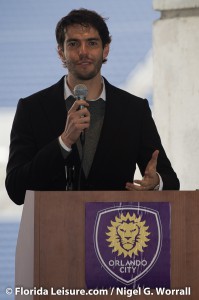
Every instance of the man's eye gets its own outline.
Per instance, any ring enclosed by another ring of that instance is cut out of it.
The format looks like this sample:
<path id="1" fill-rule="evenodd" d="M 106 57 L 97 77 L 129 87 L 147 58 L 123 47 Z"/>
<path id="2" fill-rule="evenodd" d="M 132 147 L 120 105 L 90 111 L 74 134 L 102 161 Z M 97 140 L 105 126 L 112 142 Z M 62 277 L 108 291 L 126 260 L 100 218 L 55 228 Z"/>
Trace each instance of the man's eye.
<path id="1" fill-rule="evenodd" d="M 91 47 L 97 46 L 98 45 L 96 41 L 90 41 L 89 44 Z"/>
<path id="2" fill-rule="evenodd" d="M 72 41 L 67 44 L 69 48 L 70 47 L 73 48 L 78 46 L 78 42 L 74 41 Z"/>

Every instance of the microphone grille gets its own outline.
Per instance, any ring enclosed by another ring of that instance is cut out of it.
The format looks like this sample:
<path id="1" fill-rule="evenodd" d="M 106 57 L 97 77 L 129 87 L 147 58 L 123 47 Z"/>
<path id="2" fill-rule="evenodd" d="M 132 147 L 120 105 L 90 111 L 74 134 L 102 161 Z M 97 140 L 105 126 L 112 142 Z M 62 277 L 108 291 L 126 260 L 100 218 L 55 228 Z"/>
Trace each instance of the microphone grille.
<path id="1" fill-rule="evenodd" d="M 79 84 L 75 86 L 74 89 L 74 93 L 75 97 L 86 98 L 86 97 L 88 93 L 88 87 L 87 89 L 86 85 L 82 84 Z"/>

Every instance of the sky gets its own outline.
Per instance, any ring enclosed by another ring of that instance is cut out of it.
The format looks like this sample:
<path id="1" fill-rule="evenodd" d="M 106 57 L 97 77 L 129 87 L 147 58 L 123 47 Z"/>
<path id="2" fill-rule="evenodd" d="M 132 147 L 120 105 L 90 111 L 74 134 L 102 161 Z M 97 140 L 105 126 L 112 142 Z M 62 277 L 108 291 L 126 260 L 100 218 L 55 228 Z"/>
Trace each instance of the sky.
<path id="1" fill-rule="evenodd" d="M 27 96 L 56 82 L 65 74 L 66 70 L 62 66 L 56 51 L 55 28 L 58 21 L 72 9 L 77 9 L 81 7 L 95 10 L 104 17 L 108 18 L 107 23 L 112 39 L 110 52 L 107 63 L 103 65 L 102 74 L 113 84 L 118 86 L 124 83 L 131 72 L 136 68 L 137 64 L 142 63 L 152 46 L 152 27 L 153 21 L 157 19 L 160 14 L 152 10 L 152 1 L 146 0 L 125 0 L 125 2 L 117 0 L 83 0 L 70 1 L 68 0 L 16 0 L 0 0 L 0 64 L 1 68 L 0 77 L 0 107 L 16 107 L 19 98 Z"/>
<path id="2" fill-rule="evenodd" d="M 0 0 L 0 65 L 1 69 L 0 76 L 0 191 L 0 217 L 11 219 L 15 216 L 20 216 L 21 212 L 21 208 L 15 206 L 9 199 L 4 186 L 6 165 L 8 157 L 9 145 L 9 137 L 12 123 L 16 107 L 18 100 L 53 84 L 59 80 L 66 72 L 59 59 L 56 51 L 55 28 L 58 21 L 71 10 L 82 7 L 95 10 L 104 17 L 108 18 L 107 23 L 112 39 L 110 54 L 108 58 L 108 62 L 103 66 L 102 72 L 105 77 L 113 84 L 123 88 L 137 95 L 151 99 L 152 87 L 152 35 L 153 23 L 159 16 L 158 12 L 153 11 L 152 6 L 152 1 L 144 0 L 125 0 L 125 3 L 118 0 L 101 1 L 95 0 L 74 1 L 60 0 L 17 0 Z"/>

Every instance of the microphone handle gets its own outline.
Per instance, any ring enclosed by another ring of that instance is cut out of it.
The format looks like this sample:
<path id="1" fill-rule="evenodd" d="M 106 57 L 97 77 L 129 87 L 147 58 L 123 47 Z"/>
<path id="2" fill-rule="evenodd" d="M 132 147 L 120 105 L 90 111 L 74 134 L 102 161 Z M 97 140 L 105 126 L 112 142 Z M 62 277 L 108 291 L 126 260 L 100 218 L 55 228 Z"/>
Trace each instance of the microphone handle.
<path id="1" fill-rule="evenodd" d="M 83 168 L 84 155 L 84 151 L 85 139 L 86 139 L 85 134 L 85 129 L 81 132 L 80 136 L 80 140 L 82 147 L 82 152 L 81 163 L 79 172 L 78 177 L 78 189 L 80 192 L 81 188 L 81 176 Z M 83 109 L 85 107 L 84 105 L 80 105 L 79 108 L 79 110 Z M 84 117 L 83 114 L 82 116 Z"/>
<path id="2" fill-rule="evenodd" d="M 79 108 L 80 111 L 82 109 L 86 107 L 84 105 L 80 105 Z"/>
<path id="3" fill-rule="evenodd" d="M 83 130 L 80 135 L 80 140 L 83 147 L 85 143 L 85 130 Z M 79 110 L 83 109 L 85 106 L 84 105 L 80 105 L 79 108 Z"/>

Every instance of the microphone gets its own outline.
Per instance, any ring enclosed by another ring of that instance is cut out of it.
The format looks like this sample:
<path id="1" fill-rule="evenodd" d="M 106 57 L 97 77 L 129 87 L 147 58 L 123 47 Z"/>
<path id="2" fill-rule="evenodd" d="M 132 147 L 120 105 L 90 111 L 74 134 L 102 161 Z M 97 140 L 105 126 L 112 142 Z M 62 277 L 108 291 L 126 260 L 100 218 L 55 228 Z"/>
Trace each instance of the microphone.
<path id="1" fill-rule="evenodd" d="M 79 84 L 75 86 L 73 91 L 74 93 L 74 95 L 76 100 L 86 100 L 86 99 L 88 92 L 88 87 L 87 89 L 86 85 L 82 84 Z M 85 131 L 83 131 L 80 136 L 80 139 L 83 146 L 85 142 Z M 85 107 L 84 105 L 80 105 L 79 108 L 79 110 L 83 109 Z"/>
<path id="2" fill-rule="evenodd" d="M 86 100 L 87 94 L 88 94 L 88 90 L 85 84 L 79 84 L 74 87 L 74 95 L 76 100 Z M 78 190 L 81 190 L 81 175 L 83 167 L 84 156 L 84 152 L 85 136 L 85 129 L 80 135 L 80 139 L 82 146 L 82 154 L 80 167 L 78 177 Z M 79 107 L 79 111 L 80 110 L 84 108 L 84 105 L 80 105 Z"/>
<path id="3" fill-rule="evenodd" d="M 74 95 L 76 100 L 86 100 L 87 94 L 88 94 L 88 90 L 86 86 L 86 85 L 83 84 L 79 84 L 75 86 L 74 89 Z M 79 109 L 83 109 L 85 107 L 82 105 L 80 105 Z"/>

